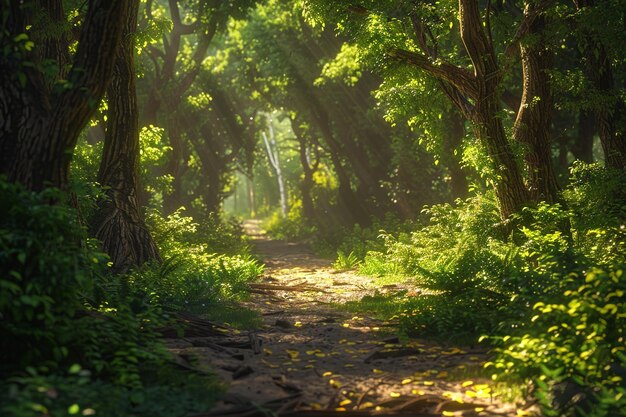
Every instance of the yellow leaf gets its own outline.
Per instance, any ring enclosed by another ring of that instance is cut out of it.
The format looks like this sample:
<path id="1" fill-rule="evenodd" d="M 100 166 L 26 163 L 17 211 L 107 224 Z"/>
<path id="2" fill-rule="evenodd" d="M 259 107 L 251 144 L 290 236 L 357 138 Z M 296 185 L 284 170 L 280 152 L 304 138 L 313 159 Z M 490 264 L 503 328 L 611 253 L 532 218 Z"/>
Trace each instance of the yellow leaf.
<path id="1" fill-rule="evenodd" d="M 455 416 L 455 413 L 451 411 L 443 411 L 442 414 L 444 416 Z"/>
<path id="2" fill-rule="evenodd" d="M 412 394 L 417 395 L 424 395 L 425 393 L 426 392 L 422 390 L 418 390 L 414 389 L 411 392 Z"/>
<path id="3" fill-rule="evenodd" d="M 473 410 L 475 410 L 475 412 L 479 413 L 485 410 L 485 408 L 483 407 L 477 407 Z"/>
<path id="4" fill-rule="evenodd" d="M 337 411 L 346 411 L 348 410 L 344 407 L 338 407 L 334 410 Z"/>
<path id="5" fill-rule="evenodd" d="M 380 374 L 384 373 L 384 371 L 377 369 L 372 369 L 372 372 L 376 374 Z"/>
<path id="6" fill-rule="evenodd" d="M 352 400 L 348 399 L 346 399 L 342 401 L 339 404 L 339 406 L 344 407 L 342 406 L 348 405 L 352 403 Z"/>
<path id="7" fill-rule="evenodd" d="M 325 377 L 334 375 L 333 374 L 333 372 L 329 371 L 325 372 L 324 372 L 322 376 Z"/>
<path id="8" fill-rule="evenodd" d="M 349 328 L 350 326 L 350 324 L 348 323 L 344 323 L 341 325 L 345 328 Z"/>
<path id="9" fill-rule="evenodd" d="M 360 408 L 362 409 L 369 408 L 373 407 L 375 405 L 371 402 L 366 402 L 362 404 L 361 404 Z"/>
<path id="10" fill-rule="evenodd" d="M 348 364 L 350 363 L 346 364 L 343 366 L 346 368 L 353 368 L 354 366 L 354 364 Z"/>
<path id="11" fill-rule="evenodd" d="M 400 382 L 404 385 L 411 383 L 413 380 L 411 378 L 407 378 L 405 379 L 404 379 Z"/>
<path id="12" fill-rule="evenodd" d="M 298 321 L 297 320 L 294 324 L 295 327 L 302 327 L 302 322 Z"/>
<path id="13" fill-rule="evenodd" d="M 431 386 L 435 384 L 434 383 L 433 381 L 423 381 L 423 383 L 422 381 L 423 385 L 427 386 Z"/>
<path id="14" fill-rule="evenodd" d="M 399 393 L 395 392 L 391 392 L 389 395 L 393 398 L 398 398 L 402 395 Z"/>
<path id="15" fill-rule="evenodd" d="M 471 385 L 473 385 L 473 381 L 469 380 L 468 381 L 464 381 L 462 384 L 462 387 L 467 387 Z"/>
<path id="16" fill-rule="evenodd" d="M 290 358 L 293 359 L 297 358 L 299 356 L 300 352 L 296 350 L 292 350 L 288 349 L 286 351 Z"/>
<path id="17" fill-rule="evenodd" d="M 314 367 L 313 365 L 309 364 L 310 365 L 306 365 L 305 364 L 304 369 L 313 369 Z"/>
<path id="18" fill-rule="evenodd" d="M 337 381 L 333 379 L 330 379 L 329 382 L 329 384 L 335 388 L 340 388 L 341 386 L 341 384 Z"/>

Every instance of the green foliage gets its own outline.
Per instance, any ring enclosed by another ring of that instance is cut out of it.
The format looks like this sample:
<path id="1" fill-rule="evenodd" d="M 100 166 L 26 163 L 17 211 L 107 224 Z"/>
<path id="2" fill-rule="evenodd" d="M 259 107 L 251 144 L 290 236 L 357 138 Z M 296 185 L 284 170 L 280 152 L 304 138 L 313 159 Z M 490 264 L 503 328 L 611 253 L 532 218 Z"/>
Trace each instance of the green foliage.
<path id="1" fill-rule="evenodd" d="M 301 240 L 309 238 L 316 232 L 317 228 L 314 226 L 308 225 L 302 215 L 302 209 L 301 202 L 297 202 L 291 205 L 287 217 L 283 217 L 279 210 L 275 210 L 270 218 L 266 220 L 264 226 L 268 234 L 274 238 L 284 240 Z"/>
<path id="2" fill-rule="evenodd" d="M 0 382 L 0 414 L 14 417 L 40 417 L 44 415 L 56 416 L 95 415 L 106 417 L 135 416 L 150 416 L 179 417 L 208 410 L 222 388 L 210 377 L 181 371 L 166 363 L 162 363 L 152 371 L 151 381 L 140 390 L 132 390 L 94 377 L 92 373 L 76 364 L 69 367 L 68 371 L 51 373 L 45 367 L 40 369 L 29 368 L 23 375 L 12 377 L 5 381 Z M 159 379 L 168 383 L 158 383 Z"/>
<path id="3" fill-rule="evenodd" d="M 508 226 L 500 223 L 493 197 L 488 195 L 426 208 L 420 228 L 409 232 L 396 231 L 381 234 L 383 248 L 368 252 L 359 271 L 376 275 L 407 276 L 425 290 L 415 297 L 405 293 L 392 296 L 363 299 L 361 304 L 349 307 L 372 309 L 386 316 L 397 315 L 401 331 L 408 335 L 425 336 L 468 342 L 483 334 L 491 335 L 490 341 L 499 346 L 498 357 L 492 365 L 495 380 L 535 383 L 532 394 L 540 401 L 545 415 L 578 415 L 605 416 L 618 415 L 625 405 L 623 380 L 626 376 L 626 356 L 624 352 L 625 307 L 626 293 L 624 274 L 624 228 L 626 200 L 624 192 L 624 173 L 611 171 L 599 166 L 577 163 L 572 170 L 573 182 L 564 190 L 565 204 L 542 204 L 525 208 Z"/>
<path id="4" fill-rule="evenodd" d="M 506 380 L 511 379 L 532 380 L 537 383 L 534 395 L 540 400 L 545 416 L 570 415 L 606 416 L 619 415 L 626 405 L 624 382 L 626 375 L 626 278 L 623 265 L 607 270 L 594 269 L 582 277 L 576 273 L 567 278 L 567 289 L 559 300 L 541 301 L 533 305 L 534 317 L 516 336 L 496 338 L 496 342 L 501 345 L 496 361 L 489 364 L 494 372 L 494 379 Z"/>
<path id="5" fill-rule="evenodd" d="M 335 270 L 343 271 L 355 269 L 361 262 L 356 255 L 352 252 L 347 254 L 342 251 L 338 251 L 336 260 L 332 265 Z"/>
<path id="6" fill-rule="evenodd" d="M 154 238 L 165 261 L 160 265 L 148 265 L 129 274 L 129 284 L 133 291 L 168 309 L 206 313 L 217 304 L 227 303 L 244 297 L 247 293 L 247 283 L 255 279 L 262 273 L 263 267 L 247 253 L 247 247 L 242 239 L 241 232 L 237 225 L 220 223 L 216 217 L 209 217 L 204 224 L 197 224 L 193 218 L 182 215 L 184 210 L 180 209 L 165 218 L 153 210 L 148 217 L 148 222 L 152 227 Z M 237 251 L 242 255 L 228 255 L 215 253 L 220 250 L 224 252 Z"/>
<path id="7" fill-rule="evenodd" d="M 94 277 L 106 262 L 104 255 L 96 252 L 91 241 L 84 244 L 85 232 L 75 221 L 76 212 L 62 204 L 51 205 L 50 201 L 62 201 L 63 197 L 58 191 L 48 190 L 39 194 L 26 191 L 20 187 L 0 180 L 0 269 L 2 273 L 0 280 L 0 349 L 3 353 L 3 367 L 20 367 L 33 361 L 46 359 L 63 360 L 68 354 L 65 342 L 71 332 L 75 313 L 82 308 L 81 296 L 89 293 Z"/>
<path id="8" fill-rule="evenodd" d="M 155 174 L 166 164 L 172 153 L 172 147 L 167 144 L 164 138 L 164 129 L 162 128 L 150 125 L 142 128 L 139 135 L 140 147 L 140 167 L 139 171 L 140 177 L 140 182 L 147 192 L 154 197 L 158 196 L 162 198 L 163 195 L 170 191 L 172 178 L 169 174 Z"/>
<path id="9" fill-rule="evenodd" d="M 626 189 L 626 173 L 618 170 L 608 170 L 598 164 L 587 164 L 576 162 L 571 171 L 571 178 L 572 184 L 564 191 L 564 195 L 571 210 L 574 214 L 571 219 L 574 232 L 574 241 L 577 251 L 583 254 L 593 263 L 604 266 L 623 260 L 626 249 Z"/>
<path id="10" fill-rule="evenodd" d="M 557 296 L 564 291 L 565 277 L 571 272 L 581 271 L 587 266 L 612 264 L 624 261 L 624 207 L 623 174 L 607 172 L 604 168 L 579 164 L 573 170 L 574 183 L 565 190 L 567 210 L 558 204 L 540 204 L 534 208 L 528 207 L 513 222 L 518 225 L 510 236 L 505 235 L 494 200 L 490 195 L 474 197 L 458 203 L 437 205 L 424 209 L 421 227 L 410 232 L 400 231 L 381 233 L 379 242 L 372 244 L 359 269 L 363 273 L 379 276 L 409 276 L 430 293 L 411 303 L 412 313 L 401 323 L 407 332 L 447 337 L 463 330 L 476 336 L 481 333 L 506 333 L 515 327 L 516 323 L 531 316 L 530 308 L 537 300 Z M 345 240 L 362 252 L 367 241 L 358 229 L 356 233 Z"/>
<path id="11" fill-rule="evenodd" d="M 191 412 L 205 410 L 219 389 L 213 376 L 183 375 L 171 364 L 171 359 L 160 339 L 158 328 L 168 321 L 157 303 L 130 288 L 128 278 L 110 276 L 105 269 L 106 257 L 93 249 L 94 243 L 85 240 L 84 230 L 76 223 L 76 213 L 63 203 L 64 195 L 56 189 L 34 194 L 2 180 L 0 184 L 0 266 L 2 273 L 0 280 L 0 347 L 3 357 L 0 373 L 0 414 L 19 417 L 49 415 L 97 414 L 102 416 L 153 415 L 183 416 Z"/>
<path id="12" fill-rule="evenodd" d="M 149 210 L 146 217 L 146 221 L 164 257 L 173 257 L 185 255 L 187 252 L 198 253 L 244 254 L 249 252 L 249 247 L 240 226 L 235 220 L 229 221 L 222 221 L 216 213 L 209 214 L 199 223 L 192 217 L 183 215 L 186 208 L 182 207 L 164 218 L 157 210 Z"/>

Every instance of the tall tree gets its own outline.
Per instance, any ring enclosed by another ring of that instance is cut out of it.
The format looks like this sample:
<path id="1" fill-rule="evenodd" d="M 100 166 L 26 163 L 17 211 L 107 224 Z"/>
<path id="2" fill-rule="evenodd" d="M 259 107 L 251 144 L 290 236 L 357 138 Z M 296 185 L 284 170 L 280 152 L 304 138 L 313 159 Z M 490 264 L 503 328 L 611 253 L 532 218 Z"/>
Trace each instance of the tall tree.
<path id="1" fill-rule="evenodd" d="M 103 153 L 98 176 L 98 182 L 105 187 L 105 198 L 101 199 L 91 224 L 92 234 L 102 242 L 104 251 L 110 255 L 115 272 L 124 272 L 133 266 L 138 266 L 150 260 L 160 260 L 158 250 L 142 219 L 138 199 L 139 134 L 137 101 L 135 83 L 136 75 L 134 59 L 135 37 L 139 0 L 131 0 L 127 2 L 126 18 L 119 49 L 117 53 L 112 80 L 107 91 L 108 103 L 108 114 Z"/>
<path id="2" fill-rule="evenodd" d="M 61 35 L 48 33 L 42 25 L 49 21 L 62 27 L 67 23 L 62 0 L 37 1 L 31 0 L 21 1 L 1 0 L 0 43 L 2 51 L 0 58 L 0 170 L 13 181 L 22 182 L 28 189 L 39 190 L 47 186 L 65 187 L 68 181 L 69 165 L 79 134 L 97 108 L 111 77 L 126 11 L 127 1 L 90 0 L 81 27 L 75 54 L 71 58 L 69 52 L 69 33 L 65 30 Z"/>

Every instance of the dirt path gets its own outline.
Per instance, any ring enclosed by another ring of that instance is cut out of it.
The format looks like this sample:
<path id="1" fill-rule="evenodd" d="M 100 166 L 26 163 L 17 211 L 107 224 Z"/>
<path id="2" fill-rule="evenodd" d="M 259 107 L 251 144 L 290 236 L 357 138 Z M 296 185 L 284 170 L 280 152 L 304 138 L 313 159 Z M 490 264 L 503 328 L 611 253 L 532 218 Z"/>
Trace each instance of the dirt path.
<path id="1" fill-rule="evenodd" d="M 468 368 L 479 366 L 488 358 L 483 350 L 437 345 L 420 339 L 401 344 L 392 334 L 393 324 L 368 317 L 358 317 L 332 306 L 376 292 L 399 291 L 401 286 L 377 287 L 372 279 L 351 273 L 335 273 L 328 261 L 317 258 L 305 245 L 270 240 L 260 233 L 258 222 L 248 220 L 244 226 L 252 238 L 256 252 L 264 259 L 266 271 L 247 306 L 257 310 L 263 315 L 263 325 L 260 330 L 231 336 L 233 347 L 220 348 L 194 340 L 182 342 L 172 348 L 195 363 L 208 365 L 229 383 L 227 394 L 209 416 L 257 416 L 272 415 L 287 416 L 334 415 L 341 411 L 343 415 L 466 416 L 516 416 L 515 406 L 501 403 L 492 396 L 490 382 L 465 377 Z M 273 410 L 276 414 L 267 414 L 266 410 Z"/>

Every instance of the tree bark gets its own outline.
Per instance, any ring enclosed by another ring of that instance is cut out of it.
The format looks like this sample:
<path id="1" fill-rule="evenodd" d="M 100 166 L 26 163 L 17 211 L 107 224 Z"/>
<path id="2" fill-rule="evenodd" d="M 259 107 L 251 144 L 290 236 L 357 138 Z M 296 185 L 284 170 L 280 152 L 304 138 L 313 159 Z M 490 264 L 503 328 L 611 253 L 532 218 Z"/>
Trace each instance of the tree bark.
<path id="1" fill-rule="evenodd" d="M 63 188 L 67 186 L 70 160 L 79 135 L 97 108 L 111 77 L 128 0 L 111 1 L 107 0 L 91 0 L 80 33 L 77 50 L 65 83 L 48 91 L 45 87 L 43 74 L 36 68 L 30 68 L 24 74 L 21 62 L 33 59 L 39 52 L 37 44 L 33 55 L 24 50 L 22 56 L 2 56 L 0 63 L 0 145 L 2 172 L 8 174 L 10 180 L 21 183 L 31 190 L 40 190 L 48 186 Z M 20 2 L 11 2 L 7 34 L 3 32 L 0 42 L 5 46 L 18 34 L 25 33 L 30 18 L 28 9 Z M 44 2 L 40 7 L 47 7 L 51 16 L 57 13 L 61 0 Z M 50 54 L 48 45 L 43 54 Z"/>
<path id="2" fill-rule="evenodd" d="M 483 28 L 477 0 L 459 0 L 459 14 L 461 38 L 474 67 L 477 96 L 472 114 L 472 118 L 477 134 L 492 162 L 495 174 L 494 185 L 502 219 L 506 219 L 511 215 L 521 210 L 528 201 L 528 197 L 521 174 L 507 139 L 501 119 L 501 108 L 498 91 L 501 78 L 501 71 L 497 64 L 495 53 L 492 45 Z"/>
<path id="3" fill-rule="evenodd" d="M 105 252 L 111 257 L 114 271 L 123 273 L 133 266 L 139 266 L 148 261 L 160 259 L 157 247 L 141 217 L 138 196 L 139 137 L 137 101 L 135 85 L 134 44 L 134 36 L 136 29 L 139 0 L 130 0 L 127 6 L 127 18 L 120 47 L 118 51 L 112 80 L 107 91 L 109 108 L 103 153 L 98 176 L 99 183 L 105 187 L 106 198 L 100 201 L 91 225 L 92 234 L 101 241 Z"/>
<path id="4" fill-rule="evenodd" d="M 530 26 L 529 33 L 535 36 L 530 39 L 520 41 L 520 52 L 522 67 L 523 83 L 522 98 L 513 130 L 513 138 L 524 146 L 524 157 L 527 173 L 527 188 L 529 192 L 531 201 L 537 202 L 541 201 L 554 202 L 559 200 L 559 188 L 553 166 L 550 134 L 552 121 L 552 96 L 549 85 L 548 71 L 552 65 L 552 59 L 550 51 L 546 48 L 542 33 L 545 22 L 544 16 L 538 16 Z M 528 2 L 524 11 L 525 16 L 533 12 L 533 2 Z"/>

